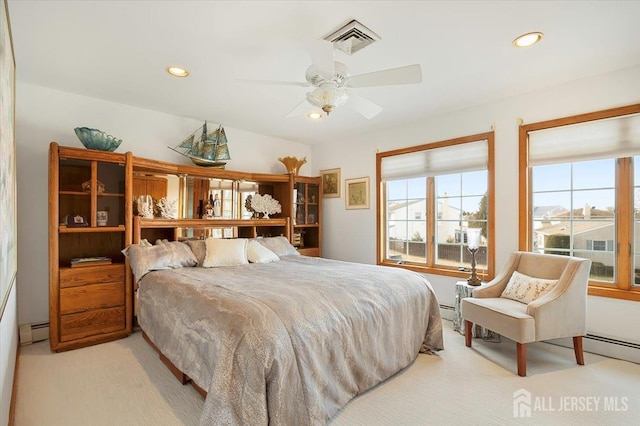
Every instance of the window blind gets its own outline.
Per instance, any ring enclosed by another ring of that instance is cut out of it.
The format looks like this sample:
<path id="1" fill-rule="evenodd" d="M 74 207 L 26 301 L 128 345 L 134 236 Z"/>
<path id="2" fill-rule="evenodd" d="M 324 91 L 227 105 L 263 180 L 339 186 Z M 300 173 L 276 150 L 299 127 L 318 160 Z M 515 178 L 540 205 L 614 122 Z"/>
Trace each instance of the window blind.
<path id="1" fill-rule="evenodd" d="M 421 177 L 426 177 L 481 170 L 486 170 L 488 162 L 488 140 L 479 141 L 417 151 L 405 154 L 383 157 L 381 161 L 381 177 L 383 181 Z"/>
<path id="2" fill-rule="evenodd" d="M 628 157 L 640 154 L 640 113 L 625 116 L 599 120 L 529 132 L 529 164 L 533 166 L 539 165 L 624 157 Z"/>

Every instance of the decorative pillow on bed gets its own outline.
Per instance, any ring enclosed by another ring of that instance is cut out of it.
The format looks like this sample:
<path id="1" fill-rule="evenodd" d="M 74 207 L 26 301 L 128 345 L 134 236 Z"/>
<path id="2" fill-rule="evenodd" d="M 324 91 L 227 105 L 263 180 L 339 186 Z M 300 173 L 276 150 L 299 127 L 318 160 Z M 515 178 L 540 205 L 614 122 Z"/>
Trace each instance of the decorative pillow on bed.
<path id="1" fill-rule="evenodd" d="M 208 267 L 231 266 L 248 264 L 247 251 L 248 239 L 244 238 L 230 239 L 208 238 L 205 240 L 206 248 L 206 255 L 202 266 L 208 268 Z"/>
<path id="2" fill-rule="evenodd" d="M 528 276 L 514 271 L 505 289 L 501 295 L 501 297 L 511 299 L 527 304 L 546 294 L 554 288 L 558 281 L 558 280 L 541 279 Z"/>
<path id="3" fill-rule="evenodd" d="M 250 263 L 268 263 L 273 262 L 281 260 L 276 254 L 255 240 L 249 240 L 247 250 L 247 257 Z"/>
<path id="4" fill-rule="evenodd" d="M 197 265 L 197 260 L 189 247 L 183 243 L 175 241 L 151 246 L 140 244 L 133 244 L 121 251 L 129 258 L 131 268 L 136 282 L 150 271 L 179 268 L 193 266 Z"/>
<path id="5" fill-rule="evenodd" d="M 268 237 L 258 238 L 255 240 L 267 248 L 278 256 L 293 255 L 299 255 L 298 251 L 292 246 L 287 238 L 282 236 L 277 237 Z"/>
<path id="6" fill-rule="evenodd" d="M 205 240 L 201 239 L 196 240 L 188 240 L 184 241 L 191 249 L 195 256 L 197 260 L 197 266 L 202 267 L 203 265 L 206 254 L 206 247 Z"/>

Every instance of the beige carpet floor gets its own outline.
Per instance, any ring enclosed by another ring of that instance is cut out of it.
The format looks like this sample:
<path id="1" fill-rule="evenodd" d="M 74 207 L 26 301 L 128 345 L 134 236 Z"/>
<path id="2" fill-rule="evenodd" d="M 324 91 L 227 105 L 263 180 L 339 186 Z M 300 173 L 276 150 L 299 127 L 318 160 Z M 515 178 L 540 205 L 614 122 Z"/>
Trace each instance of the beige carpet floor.
<path id="1" fill-rule="evenodd" d="M 528 345 L 528 377 L 522 378 L 515 374 L 515 344 L 504 339 L 500 344 L 474 339 L 474 349 L 465 348 L 463 336 L 452 330 L 451 322 L 445 321 L 445 350 L 436 355 L 419 355 L 414 363 L 385 382 L 354 399 L 329 423 L 333 426 L 366 425 L 629 425 L 640 424 L 640 365 L 585 353 L 586 366 L 577 366 L 571 349 L 543 343 Z M 57 354 L 49 351 L 48 342 L 42 342 L 20 348 L 15 418 L 17 426 L 66 425 L 197 425 L 204 401 L 191 386 L 182 386 L 167 370 L 138 332 L 125 339 L 92 347 Z M 514 417 L 514 392 L 519 392 L 517 409 Z"/>

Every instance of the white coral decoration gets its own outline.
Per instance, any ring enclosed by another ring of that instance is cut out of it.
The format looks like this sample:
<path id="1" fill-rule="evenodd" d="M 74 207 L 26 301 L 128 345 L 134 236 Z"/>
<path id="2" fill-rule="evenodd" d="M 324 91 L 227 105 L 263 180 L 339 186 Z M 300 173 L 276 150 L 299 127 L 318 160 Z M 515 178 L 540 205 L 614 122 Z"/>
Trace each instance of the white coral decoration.
<path id="1" fill-rule="evenodd" d="M 271 195 L 267 194 L 264 195 L 254 194 L 251 200 L 251 206 L 255 212 L 259 212 L 264 214 L 263 218 L 268 219 L 270 214 L 281 213 L 281 204 L 277 200 L 273 199 Z"/>
<path id="2" fill-rule="evenodd" d="M 176 219 L 178 215 L 177 214 L 177 200 L 173 200 L 171 201 L 166 198 L 168 197 L 164 197 L 159 200 L 157 204 L 162 218 L 171 219 Z"/>

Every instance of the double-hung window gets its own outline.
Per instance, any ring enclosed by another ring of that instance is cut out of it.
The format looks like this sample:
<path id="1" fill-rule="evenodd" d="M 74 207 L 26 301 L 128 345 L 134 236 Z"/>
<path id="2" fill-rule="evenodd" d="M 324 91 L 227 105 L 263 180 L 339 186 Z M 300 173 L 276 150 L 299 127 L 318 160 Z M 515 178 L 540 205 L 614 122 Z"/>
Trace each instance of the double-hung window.
<path id="1" fill-rule="evenodd" d="M 469 228 L 478 228 L 480 233 L 480 246 L 476 254 L 478 276 L 486 280 L 493 276 L 494 259 L 493 240 L 493 192 L 494 188 L 493 159 L 494 133 L 490 132 L 408 148 L 377 153 L 378 212 L 378 264 L 394 265 L 424 272 L 463 277 L 468 277 L 472 254 L 468 251 L 467 234 Z"/>
<path id="2" fill-rule="evenodd" d="M 520 249 L 530 251 L 588 258 L 592 260 L 589 294 L 634 300 L 640 300 L 640 104 L 620 108 L 521 126 L 520 141 Z"/>

